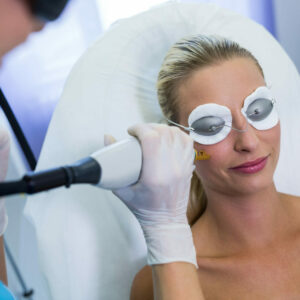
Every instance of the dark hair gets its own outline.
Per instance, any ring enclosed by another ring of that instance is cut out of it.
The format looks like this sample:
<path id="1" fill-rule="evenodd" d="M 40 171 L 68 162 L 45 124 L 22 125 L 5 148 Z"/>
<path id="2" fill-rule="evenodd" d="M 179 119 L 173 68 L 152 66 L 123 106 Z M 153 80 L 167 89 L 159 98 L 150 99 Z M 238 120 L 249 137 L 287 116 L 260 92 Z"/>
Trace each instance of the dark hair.
<path id="1" fill-rule="evenodd" d="M 64 9 L 68 1 L 69 0 L 25 0 L 28 4 L 33 15 L 45 21 L 52 21 L 56 19 L 57 19 Z"/>

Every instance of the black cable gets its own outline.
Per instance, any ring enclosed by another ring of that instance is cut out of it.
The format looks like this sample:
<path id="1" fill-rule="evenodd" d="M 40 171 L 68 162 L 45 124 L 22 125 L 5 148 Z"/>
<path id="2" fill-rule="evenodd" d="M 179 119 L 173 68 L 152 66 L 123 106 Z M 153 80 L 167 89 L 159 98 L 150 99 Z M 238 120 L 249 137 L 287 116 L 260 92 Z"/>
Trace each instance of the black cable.
<path id="1" fill-rule="evenodd" d="M 0 105 L 2 108 L 10 124 L 17 139 L 28 162 L 31 169 L 32 170 L 34 170 L 36 166 L 36 160 L 31 148 L 13 112 L 1 89 L 0 90 Z"/>
<path id="2" fill-rule="evenodd" d="M 27 187 L 26 183 L 22 180 L 18 180 L 20 181 L 12 181 L 8 182 L 0 183 L 0 196 L 4 196 L 16 194 L 22 193 L 26 193 Z"/>
<path id="3" fill-rule="evenodd" d="M 91 157 L 87 157 L 79 161 L 72 165 L 60 167 L 42 171 L 36 172 L 31 172 L 25 175 L 21 180 L 17 181 L 4 182 L 0 183 L 0 197 L 15 194 L 21 193 L 32 194 L 48 190 L 59 187 L 64 186 L 68 188 L 73 184 L 83 183 L 96 184 L 100 181 L 101 175 L 101 168 L 97 161 Z"/>
<path id="4" fill-rule="evenodd" d="M 22 150 L 29 165 L 32 171 L 36 166 L 36 160 L 27 140 L 12 110 L 1 89 L 0 90 L 0 104 L 6 116 Z M 33 294 L 33 289 L 28 290 L 23 279 L 21 274 L 15 261 L 4 238 L 4 245 L 5 249 L 8 259 L 11 264 L 14 271 L 23 289 L 23 296 L 26 298 L 32 299 L 31 297 Z M 13 194 L 23 192 L 26 187 L 24 182 L 22 180 L 16 181 L 5 184 L 5 186 L 0 187 L 1 193 L 8 192 L 8 194 Z"/>
<path id="5" fill-rule="evenodd" d="M 73 183 L 88 183 L 95 184 L 99 182 L 101 175 L 101 167 L 93 158 L 87 158 L 78 162 L 71 166 L 67 166 L 45 171 L 30 173 L 24 176 L 22 180 L 9 182 L 0 183 L 0 196 L 21 193 L 27 193 L 31 194 L 50 189 L 64 185 L 68 187 Z M 20 145 L 31 169 L 34 170 L 36 166 L 36 160 L 23 132 L 12 111 L 3 93 L 0 88 L 0 104 L 9 122 Z M 34 292 L 33 289 L 27 289 L 25 282 L 5 240 L 4 244 L 7 256 L 18 279 L 23 289 L 23 297 L 31 299 Z"/>

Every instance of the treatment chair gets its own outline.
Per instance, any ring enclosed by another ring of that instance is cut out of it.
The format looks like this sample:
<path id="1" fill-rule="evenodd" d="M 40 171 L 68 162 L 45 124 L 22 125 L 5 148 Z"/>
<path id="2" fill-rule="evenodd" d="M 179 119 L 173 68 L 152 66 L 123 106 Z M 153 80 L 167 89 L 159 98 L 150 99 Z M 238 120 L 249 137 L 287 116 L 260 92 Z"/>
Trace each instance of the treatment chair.
<path id="1" fill-rule="evenodd" d="M 277 41 L 261 26 L 246 18 L 211 4 L 168 2 L 136 16 L 116 22 L 95 44 L 91 46 L 75 65 L 68 79 L 49 128 L 38 165 L 38 170 L 71 163 L 82 158 L 103 147 L 103 134 L 108 133 L 119 139 L 128 138 L 127 127 L 139 122 L 160 122 L 162 118 L 156 95 L 156 79 L 164 56 L 172 44 L 184 36 L 195 34 L 220 35 L 236 41 L 242 46 L 250 50 L 259 61 L 265 72 L 266 80 L 277 100 L 282 129 L 281 154 L 275 177 L 276 188 L 282 192 L 300 195 L 299 153 L 300 145 L 300 82 L 299 75 L 293 63 Z M 146 246 L 139 224 L 124 204 L 109 191 L 89 185 L 77 185 L 68 189 L 63 188 L 29 197 L 25 210 L 35 226 L 39 250 L 39 259 L 52 299 L 57 300 L 107 299 L 112 300 L 129 299 L 130 289 L 134 276 L 146 263 Z"/>

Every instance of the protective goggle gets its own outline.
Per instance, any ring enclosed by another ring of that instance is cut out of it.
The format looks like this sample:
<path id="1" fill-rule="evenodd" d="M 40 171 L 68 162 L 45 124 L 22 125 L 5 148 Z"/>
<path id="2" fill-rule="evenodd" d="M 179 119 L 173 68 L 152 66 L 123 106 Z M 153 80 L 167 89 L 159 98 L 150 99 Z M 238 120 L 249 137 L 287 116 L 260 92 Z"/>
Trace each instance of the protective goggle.
<path id="1" fill-rule="evenodd" d="M 241 111 L 247 121 L 247 125 L 245 129 L 237 129 L 232 126 L 232 118 L 231 111 L 227 107 L 213 103 L 204 104 L 197 107 L 190 113 L 188 120 L 189 127 L 187 127 L 169 120 L 166 120 L 172 124 L 180 127 L 189 132 L 193 140 L 201 144 L 208 145 L 215 144 L 225 139 L 231 130 L 232 129 L 241 132 L 246 132 L 248 129 L 248 122 L 255 128 L 259 130 L 265 130 L 270 129 L 278 123 L 279 117 L 275 105 L 276 101 L 272 96 L 271 91 L 265 86 L 259 87 L 245 99 L 243 107 Z"/>

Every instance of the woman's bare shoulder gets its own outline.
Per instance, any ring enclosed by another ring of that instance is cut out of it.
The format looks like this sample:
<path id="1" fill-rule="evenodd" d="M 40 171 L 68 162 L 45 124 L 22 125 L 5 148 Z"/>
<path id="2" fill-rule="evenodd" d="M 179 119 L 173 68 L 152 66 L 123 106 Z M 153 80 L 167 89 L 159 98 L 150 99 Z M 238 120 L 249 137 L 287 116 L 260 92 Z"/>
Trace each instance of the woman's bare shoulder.
<path id="1" fill-rule="evenodd" d="M 300 210 L 300 196 L 294 195 L 283 193 L 278 193 L 281 199 L 286 202 L 286 203 L 295 207 L 299 207 Z"/>
<path id="2" fill-rule="evenodd" d="M 282 199 L 282 200 L 288 209 L 288 210 L 290 213 L 291 217 L 296 218 L 294 219 L 299 221 L 299 223 L 298 223 L 300 226 L 300 217 L 299 219 L 300 213 L 300 196 L 292 195 L 291 194 L 279 193 L 280 199 Z"/>
<path id="3" fill-rule="evenodd" d="M 131 291 L 130 300 L 152 300 L 154 299 L 153 290 L 152 269 L 150 266 L 146 265 L 137 273 L 134 279 L 132 284 Z"/>

